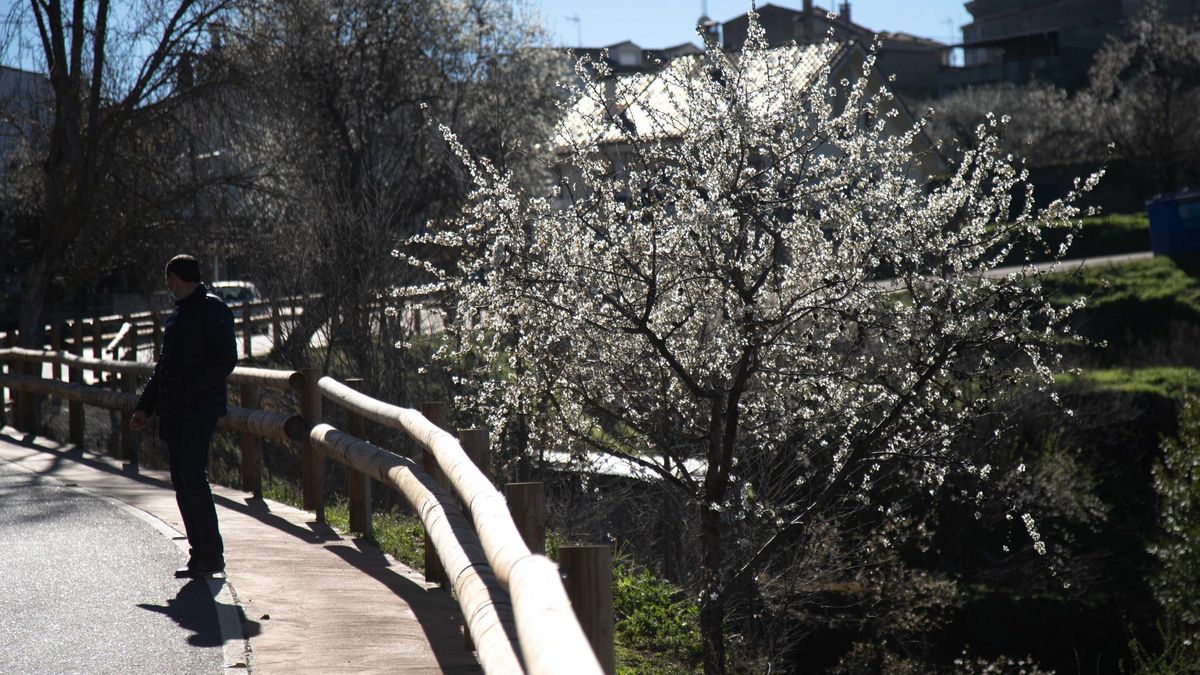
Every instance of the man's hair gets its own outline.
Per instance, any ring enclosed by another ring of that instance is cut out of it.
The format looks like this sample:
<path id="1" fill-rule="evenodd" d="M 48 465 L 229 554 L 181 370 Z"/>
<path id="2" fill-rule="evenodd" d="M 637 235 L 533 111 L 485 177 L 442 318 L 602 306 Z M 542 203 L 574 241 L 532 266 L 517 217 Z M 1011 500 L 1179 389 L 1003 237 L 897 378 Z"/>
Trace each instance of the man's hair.
<path id="1" fill-rule="evenodd" d="M 173 257 L 167 264 L 165 270 L 165 274 L 174 274 L 184 282 L 197 283 L 201 281 L 201 273 L 199 261 L 195 257 L 184 254 Z"/>

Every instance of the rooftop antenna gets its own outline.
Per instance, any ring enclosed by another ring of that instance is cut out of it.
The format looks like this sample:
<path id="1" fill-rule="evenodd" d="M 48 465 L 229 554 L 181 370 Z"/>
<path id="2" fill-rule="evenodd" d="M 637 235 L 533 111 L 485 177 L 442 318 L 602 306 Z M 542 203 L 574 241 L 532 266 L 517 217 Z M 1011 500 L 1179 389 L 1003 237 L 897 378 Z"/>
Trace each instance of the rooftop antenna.
<path id="1" fill-rule="evenodd" d="M 577 14 L 564 17 L 567 21 L 575 23 L 577 31 L 577 48 L 582 48 L 581 17 Z"/>

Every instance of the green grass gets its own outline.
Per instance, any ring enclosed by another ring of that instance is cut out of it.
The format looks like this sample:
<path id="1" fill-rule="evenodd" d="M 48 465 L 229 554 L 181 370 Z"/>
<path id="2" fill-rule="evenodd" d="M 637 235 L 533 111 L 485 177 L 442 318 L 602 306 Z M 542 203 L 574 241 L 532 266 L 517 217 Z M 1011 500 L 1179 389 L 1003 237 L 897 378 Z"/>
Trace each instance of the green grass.
<path id="1" fill-rule="evenodd" d="M 632 558 L 619 552 L 614 558 L 614 606 L 616 638 L 622 653 L 618 655 L 619 672 L 642 675 L 663 672 L 688 672 L 698 665 L 701 654 L 698 605 L 678 588 L 656 577 L 635 563 Z"/>
<path id="2" fill-rule="evenodd" d="M 1145 212 L 1129 214 L 1113 214 L 1084 218 L 1065 255 L 1065 259 L 1106 256 L 1150 250 L 1149 222 Z M 1048 225 L 1042 228 L 1043 245 L 1038 245 L 1028 252 L 1032 261 L 1039 262 L 1049 260 L 1051 256 L 1044 249 L 1056 252 L 1068 235 L 1069 228 Z M 1015 251 L 1005 260 L 1004 264 L 1020 264 L 1025 260 L 1026 250 L 1019 245 Z"/>
<path id="3" fill-rule="evenodd" d="M 1074 274 L 1063 273 L 1050 278 L 1048 282 L 1059 286 L 1052 300 L 1061 306 L 1081 297 L 1086 298 L 1087 305 L 1073 317 L 1072 323 L 1081 334 L 1092 340 L 1107 342 L 1107 349 L 1086 352 L 1091 355 L 1083 361 L 1089 365 L 1106 367 L 1137 366 L 1170 366 L 1193 363 L 1187 347 L 1200 337 L 1200 267 L 1193 261 L 1174 261 L 1162 256 L 1115 265 L 1083 269 Z"/>
<path id="4" fill-rule="evenodd" d="M 1091 386 L 1102 390 L 1132 393 L 1150 393 L 1169 398 L 1182 398 L 1185 394 L 1196 393 L 1200 388 L 1200 370 L 1188 367 L 1151 367 L 1149 368 L 1124 368 L 1085 370 L 1078 375 L 1063 374 L 1057 379 L 1061 384 Z"/>
<path id="5" fill-rule="evenodd" d="M 1088 268 L 1079 271 L 1078 276 L 1072 279 L 1060 275 L 1063 284 L 1057 297 L 1060 301 L 1065 302 L 1080 296 L 1090 296 L 1089 311 L 1112 305 L 1125 305 L 1130 303 L 1171 304 L 1179 306 L 1177 312 L 1200 317 L 1200 281 L 1187 268 L 1166 257 L 1156 257 L 1151 259 L 1132 261 L 1118 265 Z"/>

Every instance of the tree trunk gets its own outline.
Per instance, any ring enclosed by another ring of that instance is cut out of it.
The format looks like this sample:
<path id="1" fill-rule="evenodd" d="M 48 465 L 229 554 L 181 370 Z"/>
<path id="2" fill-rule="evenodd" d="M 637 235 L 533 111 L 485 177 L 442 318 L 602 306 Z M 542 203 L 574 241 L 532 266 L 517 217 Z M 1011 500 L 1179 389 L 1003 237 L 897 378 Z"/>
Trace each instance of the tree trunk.
<path id="1" fill-rule="evenodd" d="M 22 288 L 22 299 L 19 320 L 19 346 L 32 349 L 40 349 L 43 344 L 43 316 L 52 276 L 54 271 L 46 255 L 39 255 L 30 264 L 25 272 Z"/>
<path id="2" fill-rule="evenodd" d="M 726 644 L 724 626 L 724 603 L 721 586 L 721 567 L 723 554 L 720 527 L 721 514 L 713 504 L 709 503 L 704 506 L 701 516 L 702 538 L 702 596 L 700 602 L 700 628 L 703 645 L 704 675 L 724 675 L 726 671 Z"/>
<path id="3" fill-rule="evenodd" d="M 314 334 L 325 322 L 331 315 L 324 302 L 318 300 L 310 302 L 304 306 L 304 312 L 292 327 L 284 341 L 273 345 L 271 358 L 290 364 L 294 367 L 300 367 L 306 364 L 304 352 L 310 343 Z"/>

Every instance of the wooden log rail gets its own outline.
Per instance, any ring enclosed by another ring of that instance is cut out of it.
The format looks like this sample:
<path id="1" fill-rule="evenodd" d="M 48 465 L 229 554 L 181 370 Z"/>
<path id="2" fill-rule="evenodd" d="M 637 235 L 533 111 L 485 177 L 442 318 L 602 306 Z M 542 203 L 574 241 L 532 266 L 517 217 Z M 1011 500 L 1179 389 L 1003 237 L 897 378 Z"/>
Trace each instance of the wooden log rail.
<path id="1" fill-rule="evenodd" d="M 261 437 L 289 440 L 342 463 L 365 478 L 357 483 L 369 495 L 370 478 L 398 491 L 419 515 L 440 565 L 463 613 L 470 644 L 487 673 L 613 673 L 611 601 L 611 583 L 599 592 L 608 596 L 608 617 L 600 622 L 577 618 L 558 565 L 530 549 L 540 547 L 542 535 L 523 532 L 514 521 L 507 502 L 460 443 L 418 411 L 378 401 L 316 371 L 281 371 L 238 367 L 228 381 L 242 387 L 241 403 L 256 405 L 259 386 L 298 392 L 300 416 L 231 406 L 220 427 L 243 434 L 243 488 L 261 494 L 255 466 L 246 467 L 247 453 L 258 448 L 246 440 Z M 73 383 L 75 374 L 86 369 L 130 378 L 149 376 L 152 364 L 87 358 L 69 352 L 0 348 L 0 366 L 8 365 L 10 373 L 0 373 L 0 389 L 12 389 L 24 398 L 50 396 L 73 403 L 123 411 L 127 416 L 136 405 L 136 395 Z M 366 420 L 404 432 L 420 444 L 428 460 L 424 468 L 408 458 L 373 445 L 361 438 Z M 355 434 L 340 431 L 321 421 L 321 399 L 343 406 Z M 39 370 L 46 363 L 71 369 L 72 383 L 27 374 L 32 363 Z M 323 468 L 312 483 L 305 481 L 305 502 L 313 501 L 319 518 L 322 514 Z M 464 442 L 477 454 L 486 434 L 473 430 L 462 432 Z M 369 522 L 369 501 L 364 505 L 360 493 L 358 506 Z M 449 490 L 438 483 L 443 475 Z M 261 463 L 256 453 L 250 464 Z M 451 492 L 462 502 L 461 510 Z"/>
<path id="2" fill-rule="evenodd" d="M 436 482 L 412 460 L 377 447 L 325 424 L 319 424 L 310 431 L 310 441 L 332 458 L 389 486 L 401 493 L 417 513 L 433 542 L 444 569 L 448 571 L 454 592 L 466 620 L 468 632 L 477 650 L 478 658 L 486 673 L 524 673 L 513 628 L 511 602 L 488 565 L 478 538 L 469 523 Z"/>
<path id="3" fill-rule="evenodd" d="M 577 619 L 561 582 L 557 565 L 542 556 L 531 553 L 510 515 L 507 502 L 470 458 L 455 437 L 430 422 L 420 412 L 379 401 L 354 390 L 330 377 L 322 377 L 317 383 L 324 397 L 353 413 L 387 427 L 404 431 L 432 455 L 471 517 L 485 556 L 500 583 L 508 590 L 513 600 L 517 631 L 526 667 L 530 673 L 560 673 L 562 664 L 572 663 L 576 673 L 598 673 L 603 672 Z"/>
<path id="4" fill-rule="evenodd" d="M 46 395 L 61 399 L 74 401 L 90 406 L 125 412 L 133 412 L 138 399 L 137 395 L 24 375 L 0 374 L 0 386 L 29 394 Z M 229 406 L 227 415 L 218 420 L 219 428 L 230 431 L 251 433 L 261 437 L 284 441 L 301 441 L 307 434 L 308 423 L 299 415 Z"/>

